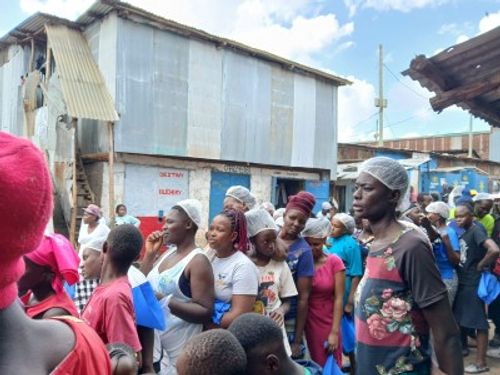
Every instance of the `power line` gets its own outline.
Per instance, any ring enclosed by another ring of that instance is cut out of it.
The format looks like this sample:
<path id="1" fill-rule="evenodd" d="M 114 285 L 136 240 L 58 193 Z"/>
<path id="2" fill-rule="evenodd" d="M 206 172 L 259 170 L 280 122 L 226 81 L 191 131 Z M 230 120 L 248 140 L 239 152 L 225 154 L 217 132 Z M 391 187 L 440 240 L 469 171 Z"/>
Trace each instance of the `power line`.
<path id="1" fill-rule="evenodd" d="M 419 114 L 416 114 L 409 117 L 391 124 L 390 124 L 384 127 L 386 128 L 390 128 L 396 125 L 398 125 L 402 123 L 404 123 L 413 119 L 419 116 Z M 430 111 L 431 109 L 430 107 L 426 109 L 426 111 Z"/>
<path id="2" fill-rule="evenodd" d="M 428 98 L 424 96 L 402 81 L 400 79 L 397 75 L 393 73 L 391 69 L 385 64 L 384 65 L 384 66 L 388 71 L 400 84 L 404 86 L 411 91 L 416 95 L 428 101 Z"/>
<path id="3" fill-rule="evenodd" d="M 378 111 L 375 112 L 365 119 L 360 121 L 351 127 L 354 128 L 355 128 L 360 125 L 364 123 L 372 118 L 377 115 L 378 115 Z"/>

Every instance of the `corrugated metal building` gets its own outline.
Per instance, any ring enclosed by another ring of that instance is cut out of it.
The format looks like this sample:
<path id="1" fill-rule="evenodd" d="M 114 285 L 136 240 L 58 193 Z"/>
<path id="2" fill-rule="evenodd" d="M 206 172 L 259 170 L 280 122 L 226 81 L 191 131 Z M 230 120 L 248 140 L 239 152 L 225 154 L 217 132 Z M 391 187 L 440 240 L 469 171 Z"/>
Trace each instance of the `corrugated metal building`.
<path id="1" fill-rule="evenodd" d="M 262 200 L 272 200 L 279 205 L 285 204 L 287 195 L 306 189 L 315 193 L 319 199 L 318 204 L 329 198 L 329 181 L 336 176 L 337 150 L 337 89 L 349 81 L 293 62 L 274 55 L 167 20 L 121 2 L 103 0 L 97 2 L 73 24 L 85 37 L 119 115 L 114 127 L 114 199 L 110 200 L 108 194 L 107 131 L 102 121 L 85 118 L 79 120 L 78 143 L 91 185 L 101 204 L 108 209 L 108 202 L 124 203 L 152 229 L 158 226 L 158 218 L 178 200 L 191 197 L 201 200 L 205 207 L 204 224 L 222 207 L 222 193 L 232 184 L 246 185 Z M 14 91 L 15 84 L 3 82 L 1 116 L 14 123 L 15 110 L 4 111 L 5 94 Z M 1 69 L 17 69 L 22 76 L 30 46 L 15 47 L 28 49 L 18 63 L 11 58 Z M 10 45 L 22 43 L 4 38 L 0 40 Z M 8 130 L 19 133 L 19 127 L 9 126 Z"/>

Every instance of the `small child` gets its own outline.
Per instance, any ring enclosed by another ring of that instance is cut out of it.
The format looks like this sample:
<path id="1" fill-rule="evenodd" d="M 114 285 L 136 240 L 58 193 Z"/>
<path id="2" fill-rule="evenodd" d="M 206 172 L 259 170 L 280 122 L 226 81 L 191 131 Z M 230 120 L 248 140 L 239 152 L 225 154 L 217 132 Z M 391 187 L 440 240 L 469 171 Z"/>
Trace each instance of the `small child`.
<path id="1" fill-rule="evenodd" d="M 250 240 L 255 249 L 255 253 L 252 259 L 259 271 L 259 289 L 254 311 L 260 314 L 268 316 L 280 326 L 283 332 L 283 339 L 287 353 L 291 356 L 291 349 L 287 336 L 284 323 L 284 316 L 290 309 L 290 298 L 298 295 L 290 269 L 285 261 L 277 261 L 271 258 L 275 255 L 277 236 L 277 228 L 272 217 L 266 210 L 260 208 L 249 211 L 245 214 L 247 221 Z"/>
<path id="2" fill-rule="evenodd" d="M 101 283 L 95 290 L 83 311 L 82 317 L 90 326 L 94 328 L 105 344 L 120 342 L 129 345 L 136 353 L 141 351 L 141 346 L 136 328 L 131 287 L 127 275 L 129 269 L 133 261 L 139 256 L 143 243 L 142 235 L 137 228 L 129 224 L 124 224 L 113 229 L 110 233 L 103 249 L 103 263 L 101 275 Z"/>
<path id="3" fill-rule="evenodd" d="M 213 329 L 194 336 L 187 344 L 177 360 L 177 375 L 240 375 L 246 373 L 247 361 L 244 349 L 238 341 L 228 330 L 222 329 Z"/>
<path id="4" fill-rule="evenodd" d="M 138 365 L 137 360 L 132 348 L 127 345 L 119 343 L 112 344 L 108 344 L 107 347 L 111 361 L 113 373 L 115 375 L 136 375 L 138 371 Z"/>

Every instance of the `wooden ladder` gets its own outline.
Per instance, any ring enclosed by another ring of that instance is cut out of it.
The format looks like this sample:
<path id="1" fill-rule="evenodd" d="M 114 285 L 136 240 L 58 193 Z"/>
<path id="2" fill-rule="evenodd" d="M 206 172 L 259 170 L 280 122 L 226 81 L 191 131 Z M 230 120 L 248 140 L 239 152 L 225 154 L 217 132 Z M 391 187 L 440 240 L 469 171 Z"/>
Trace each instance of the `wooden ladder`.
<path id="1" fill-rule="evenodd" d="M 72 209 L 71 208 L 70 235 L 71 241 L 76 247 L 80 228 L 83 215 L 83 209 L 87 207 L 90 203 L 95 203 L 95 195 L 90 186 L 83 164 L 80 152 L 77 152 L 75 163 L 73 167 L 73 171 L 71 191 Z"/>

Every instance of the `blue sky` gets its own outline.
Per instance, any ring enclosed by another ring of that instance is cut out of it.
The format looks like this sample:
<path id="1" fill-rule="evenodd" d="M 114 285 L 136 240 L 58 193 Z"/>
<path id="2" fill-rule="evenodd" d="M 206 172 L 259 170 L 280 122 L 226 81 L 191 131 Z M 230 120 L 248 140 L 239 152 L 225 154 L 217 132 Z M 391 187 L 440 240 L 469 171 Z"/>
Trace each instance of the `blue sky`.
<path id="1" fill-rule="evenodd" d="M 377 118 L 374 98 L 378 91 L 378 44 L 383 43 L 385 52 L 384 84 L 388 105 L 384 121 L 386 138 L 450 133 L 468 131 L 469 113 L 453 107 L 437 115 L 430 108 L 428 99 L 432 94 L 421 88 L 416 82 L 401 76 L 400 72 L 408 68 L 411 59 L 419 54 L 431 56 L 439 51 L 500 24 L 500 0 L 214 0 L 128 0 L 133 4 L 168 18 L 203 29 L 209 32 L 237 40 L 351 79 L 355 84 L 339 90 L 339 137 L 340 141 L 373 140 Z M 2 35 L 35 11 L 42 11 L 73 19 L 90 6 L 93 0 L 0 0 L 2 7 L 0 14 L 0 31 Z M 488 125 L 478 119 L 474 119 L 474 130 L 489 130 Z"/>

